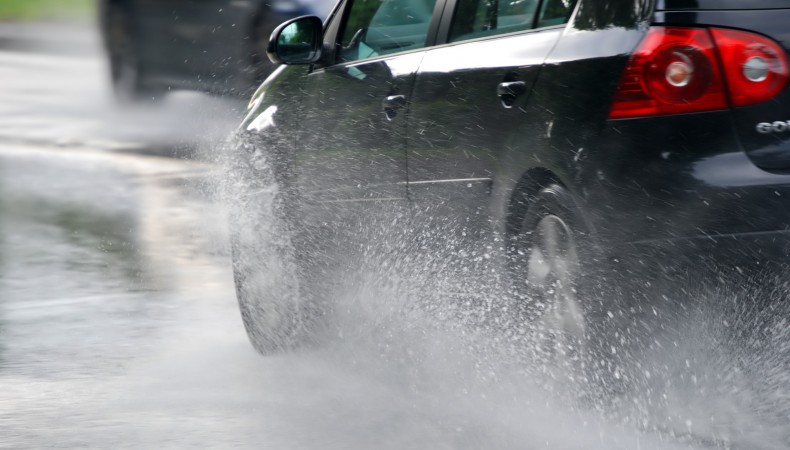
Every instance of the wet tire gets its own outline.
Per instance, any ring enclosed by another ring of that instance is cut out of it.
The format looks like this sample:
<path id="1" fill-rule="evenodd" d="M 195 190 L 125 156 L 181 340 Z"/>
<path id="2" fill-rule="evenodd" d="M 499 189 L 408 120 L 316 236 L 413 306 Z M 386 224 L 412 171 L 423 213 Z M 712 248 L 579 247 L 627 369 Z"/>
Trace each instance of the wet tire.
<path id="1" fill-rule="evenodd" d="M 511 277 L 518 300 L 518 309 L 529 330 L 536 358 L 552 370 L 561 372 L 571 378 L 583 376 L 585 363 L 588 356 L 589 326 L 581 285 L 581 273 L 583 260 L 578 243 L 584 236 L 580 221 L 574 213 L 569 193 L 559 185 L 551 185 L 538 192 L 530 201 L 529 208 L 521 222 L 520 231 L 514 241 L 514 260 L 511 266 Z"/>
<path id="2" fill-rule="evenodd" d="M 297 261 L 290 223 L 287 216 L 286 195 L 275 177 L 275 170 L 265 156 L 248 148 L 242 150 L 236 160 L 229 164 L 230 237 L 235 286 L 242 319 L 251 344 L 260 353 L 265 355 L 291 350 L 309 343 L 314 315 L 305 299 L 301 273 Z"/>
<path id="3" fill-rule="evenodd" d="M 272 265 L 261 262 L 273 256 L 255 242 L 241 237 L 237 234 L 232 240 L 232 252 L 234 279 L 239 307 L 244 327 L 252 346 L 261 354 L 266 355 L 287 351 L 299 347 L 302 343 L 302 323 L 299 308 L 298 286 L 287 287 L 290 277 L 275 279 L 278 275 L 265 269 Z"/>
<path id="4" fill-rule="evenodd" d="M 531 340 L 527 343 L 537 354 L 535 359 L 549 368 L 552 379 L 565 379 L 567 388 L 575 392 L 577 399 L 598 404 L 609 400 L 626 390 L 622 374 L 625 369 L 623 359 L 629 354 L 622 336 L 631 320 L 622 300 L 629 295 L 621 291 L 622 281 L 610 265 L 606 262 L 584 222 L 572 196 L 562 185 L 552 184 L 542 189 L 529 200 L 529 208 L 513 241 L 510 260 L 510 274 L 521 320 L 530 332 Z"/>
<path id="5" fill-rule="evenodd" d="M 609 303 L 617 296 L 606 293 L 608 280 L 597 249 L 570 193 L 559 184 L 550 184 L 528 199 L 528 210 L 521 220 L 517 235 L 513 237 L 509 262 L 511 285 L 515 295 L 518 324 L 526 330 L 528 351 L 532 354 L 532 361 L 547 370 L 551 379 L 564 380 L 566 387 L 575 391 L 577 396 L 597 400 L 621 389 L 611 380 L 618 367 L 612 359 L 609 342 L 618 331 L 617 326 L 607 312 L 616 307 Z"/>

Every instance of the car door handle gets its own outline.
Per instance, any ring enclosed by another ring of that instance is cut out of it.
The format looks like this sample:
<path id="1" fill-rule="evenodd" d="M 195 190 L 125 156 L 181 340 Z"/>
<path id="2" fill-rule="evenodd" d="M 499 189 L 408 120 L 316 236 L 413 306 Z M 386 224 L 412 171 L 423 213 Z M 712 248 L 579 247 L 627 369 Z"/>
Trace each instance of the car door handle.
<path id="1" fill-rule="evenodd" d="M 385 114 L 388 120 L 394 119 L 397 115 L 397 111 L 402 108 L 406 105 L 406 95 L 390 95 L 385 98 L 382 102 L 382 106 Z"/>
<path id="2" fill-rule="evenodd" d="M 526 83 L 523 81 L 509 81 L 500 83 L 497 87 L 497 94 L 501 100 L 504 107 L 510 108 L 515 102 L 516 98 L 522 95 L 526 92 Z"/>

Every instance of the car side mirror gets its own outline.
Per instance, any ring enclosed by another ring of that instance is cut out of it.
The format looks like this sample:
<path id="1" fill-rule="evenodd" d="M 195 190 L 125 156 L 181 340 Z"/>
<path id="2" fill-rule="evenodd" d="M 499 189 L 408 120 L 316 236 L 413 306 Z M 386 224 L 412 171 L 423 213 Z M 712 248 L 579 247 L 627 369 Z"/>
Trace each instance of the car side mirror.
<path id="1" fill-rule="evenodd" d="M 321 58 L 323 39 L 323 22 L 316 16 L 304 16 L 287 21 L 276 28 L 271 35 L 267 50 L 268 57 L 274 64 L 309 64 L 317 62 Z"/>

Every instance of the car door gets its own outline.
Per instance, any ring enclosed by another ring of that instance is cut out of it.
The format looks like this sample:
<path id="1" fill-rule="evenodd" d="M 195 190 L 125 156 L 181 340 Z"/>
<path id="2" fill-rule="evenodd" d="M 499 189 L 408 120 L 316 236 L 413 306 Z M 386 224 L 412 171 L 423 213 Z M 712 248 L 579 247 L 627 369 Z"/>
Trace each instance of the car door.
<path id="1" fill-rule="evenodd" d="M 348 0 L 326 25 L 324 48 L 332 53 L 325 54 L 322 67 L 317 67 L 305 75 L 303 98 L 304 106 L 301 139 L 294 147 L 294 178 L 300 194 L 301 216 L 306 227 L 312 226 L 310 237 L 321 236 L 319 247 L 312 253 L 323 255 L 333 254 L 356 255 L 353 246 L 365 247 L 368 257 L 377 252 L 365 246 L 371 243 L 380 248 L 391 237 L 395 239 L 400 226 L 406 227 L 409 216 L 407 196 L 406 121 L 415 75 L 438 24 L 437 0 Z M 344 247 L 338 253 L 326 247 Z M 326 267 L 336 264 L 319 264 Z"/>
<path id="2" fill-rule="evenodd" d="M 301 190 L 311 202 L 405 201 L 407 176 L 405 142 L 407 104 L 410 98 L 416 72 L 423 57 L 436 0 L 385 0 L 381 1 L 349 0 L 327 28 L 325 47 L 338 49 L 323 66 L 310 71 L 305 82 L 305 111 L 304 124 L 308 132 L 297 150 L 300 154 Z"/>
<path id="3" fill-rule="evenodd" d="M 533 125 L 526 107 L 530 92 L 543 63 L 562 33 L 572 8 L 571 2 L 560 0 L 453 0 L 448 3 L 439 31 L 438 43 L 445 42 L 426 52 L 417 75 L 411 103 L 408 139 L 408 161 L 409 195 L 414 204 L 416 225 L 423 235 L 435 236 L 431 240 L 438 249 L 466 255 L 456 269 L 471 273 L 469 265 L 486 260 L 491 253 L 491 199 L 494 181 L 509 150 L 530 151 L 530 137 L 544 128 Z"/>

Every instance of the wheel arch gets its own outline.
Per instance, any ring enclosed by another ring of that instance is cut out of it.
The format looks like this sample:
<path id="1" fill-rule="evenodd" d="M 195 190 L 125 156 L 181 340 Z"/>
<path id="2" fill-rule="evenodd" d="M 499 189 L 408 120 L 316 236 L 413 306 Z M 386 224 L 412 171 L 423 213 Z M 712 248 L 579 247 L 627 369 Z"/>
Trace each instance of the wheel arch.
<path id="1" fill-rule="evenodd" d="M 529 209 L 534 203 L 538 194 L 543 190 L 553 185 L 561 187 L 562 203 L 572 211 L 585 237 L 586 245 L 591 249 L 595 249 L 596 254 L 604 253 L 599 240 L 595 225 L 590 215 L 569 184 L 564 182 L 562 178 L 556 172 L 544 167 L 535 167 L 530 169 L 521 176 L 511 192 L 505 213 L 505 238 L 509 241 L 516 237 L 521 231 L 522 224 L 528 213 Z"/>
<path id="2" fill-rule="evenodd" d="M 505 230 L 508 237 L 515 236 L 520 230 L 521 224 L 536 196 L 542 189 L 554 184 L 566 187 L 565 183 L 562 182 L 559 176 L 549 169 L 542 167 L 534 167 L 525 172 L 516 184 L 509 199 L 506 213 Z"/>

